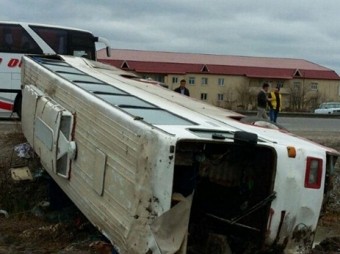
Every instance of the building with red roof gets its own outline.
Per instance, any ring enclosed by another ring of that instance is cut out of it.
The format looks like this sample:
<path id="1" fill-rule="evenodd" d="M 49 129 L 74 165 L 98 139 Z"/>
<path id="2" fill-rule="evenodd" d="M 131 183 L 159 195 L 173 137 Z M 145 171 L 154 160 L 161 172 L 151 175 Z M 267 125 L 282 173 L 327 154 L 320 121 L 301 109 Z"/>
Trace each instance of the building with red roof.
<path id="1" fill-rule="evenodd" d="M 264 82 L 269 82 L 273 88 L 280 87 L 283 100 L 283 110 L 309 110 L 316 107 L 320 103 L 326 101 L 340 101 L 340 77 L 335 71 L 303 59 L 236 56 L 204 54 L 180 53 L 118 49 L 111 49 L 111 57 L 107 57 L 104 49 L 97 51 L 97 60 L 119 68 L 136 73 L 144 78 L 150 78 L 165 84 L 170 89 L 174 90 L 184 78 L 187 82 L 186 86 L 190 91 L 190 96 L 218 106 L 234 109 L 256 109 L 256 95 Z"/>

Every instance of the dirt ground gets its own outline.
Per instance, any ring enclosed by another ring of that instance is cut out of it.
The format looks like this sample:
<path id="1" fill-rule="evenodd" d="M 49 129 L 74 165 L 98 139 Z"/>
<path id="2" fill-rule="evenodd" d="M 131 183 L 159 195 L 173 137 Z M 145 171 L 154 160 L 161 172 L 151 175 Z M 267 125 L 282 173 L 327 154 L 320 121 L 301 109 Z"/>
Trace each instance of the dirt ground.
<path id="1" fill-rule="evenodd" d="M 17 254 L 23 253 L 36 254 L 44 253 L 67 254 L 90 254 L 99 253 L 106 254 L 113 253 L 111 246 L 105 243 L 105 239 L 70 202 L 67 207 L 54 207 L 48 206 L 49 196 L 49 190 L 54 187 L 48 177 L 41 168 L 37 161 L 30 159 L 20 158 L 13 148 L 17 145 L 25 143 L 25 139 L 21 132 L 20 124 L 0 125 L 0 243 L 0 254 L 10 253 Z M 322 217 L 316 239 L 318 244 L 314 250 L 313 254 L 330 253 L 340 253 L 340 168 L 338 161 L 337 166 L 339 173 L 335 180 L 335 190 L 332 194 L 328 208 Z M 332 147 L 340 151 L 340 136 L 338 132 L 327 135 L 323 133 L 305 133 L 298 134 L 321 144 Z M 13 181 L 10 175 L 10 168 L 25 167 L 27 166 L 32 170 L 33 180 Z M 66 200 L 58 200 L 62 203 Z"/>
<path id="2" fill-rule="evenodd" d="M 25 254 L 39 254 L 46 253 L 67 254 L 72 253 L 76 254 L 99 253 L 105 254 L 110 253 L 105 242 L 106 239 L 96 230 L 67 198 L 58 196 L 55 200 L 53 209 L 47 205 L 49 200 L 49 191 L 52 187 L 55 192 L 56 185 L 51 184 L 51 180 L 48 176 L 41 168 L 37 160 L 22 158 L 14 151 L 15 146 L 26 142 L 21 130 L 20 124 L 1 124 L 0 129 L 0 236 L 0 254 Z M 33 180 L 14 181 L 10 174 L 10 168 L 28 167 L 32 170 Z M 67 201 L 67 207 L 58 207 L 58 203 Z"/>

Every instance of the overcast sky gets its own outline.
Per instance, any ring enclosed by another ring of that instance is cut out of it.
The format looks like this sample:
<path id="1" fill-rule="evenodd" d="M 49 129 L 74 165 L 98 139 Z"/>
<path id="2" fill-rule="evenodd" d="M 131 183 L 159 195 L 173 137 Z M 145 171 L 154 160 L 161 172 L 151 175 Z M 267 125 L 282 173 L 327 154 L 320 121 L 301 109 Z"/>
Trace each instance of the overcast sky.
<path id="1" fill-rule="evenodd" d="M 283 1 L 273 0 L 211 0 L 207 1 L 197 0 L 10 0 L 0 0 L 0 20 L 32 22 L 75 27 L 92 31 L 95 35 L 105 37 L 110 41 L 112 48 L 210 54 L 268 57 L 299 58 L 316 63 L 334 70 L 340 75 L 340 0 L 287 0 Z"/>

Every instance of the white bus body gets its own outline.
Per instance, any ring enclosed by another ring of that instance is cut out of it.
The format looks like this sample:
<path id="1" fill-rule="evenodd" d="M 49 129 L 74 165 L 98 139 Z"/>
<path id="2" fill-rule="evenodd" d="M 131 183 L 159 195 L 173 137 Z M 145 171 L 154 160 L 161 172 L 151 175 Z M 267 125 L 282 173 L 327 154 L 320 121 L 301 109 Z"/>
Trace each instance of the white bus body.
<path id="1" fill-rule="evenodd" d="M 21 59 L 24 54 L 57 54 L 83 56 L 90 59 L 95 60 L 96 54 L 95 42 L 105 43 L 107 50 L 109 47 L 107 40 L 103 38 L 95 37 L 91 32 L 83 30 L 72 28 L 39 24 L 33 24 L 18 22 L 10 22 L 0 21 L 0 111 L 11 112 L 13 108 L 14 99 L 20 90 L 20 75 Z"/>
<path id="2" fill-rule="evenodd" d="M 311 249 L 321 209 L 328 191 L 338 152 L 280 130 L 268 129 L 238 122 L 242 115 L 209 105 L 158 86 L 134 80 L 132 75 L 110 66 L 80 58 L 68 56 L 24 56 L 22 68 L 23 95 L 22 108 L 22 126 L 24 135 L 40 157 L 43 166 L 62 189 L 95 226 L 115 245 L 119 253 L 131 254 L 144 253 L 231 253 L 254 253 L 259 250 L 280 251 L 287 253 L 308 253 Z"/>

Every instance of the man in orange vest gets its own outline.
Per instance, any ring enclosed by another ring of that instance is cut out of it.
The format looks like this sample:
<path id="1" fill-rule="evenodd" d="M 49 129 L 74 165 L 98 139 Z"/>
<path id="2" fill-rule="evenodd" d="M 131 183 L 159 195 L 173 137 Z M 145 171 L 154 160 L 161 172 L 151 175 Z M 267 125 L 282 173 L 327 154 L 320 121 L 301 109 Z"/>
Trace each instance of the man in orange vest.
<path id="1" fill-rule="evenodd" d="M 281 109 L 282 101 L 282 100 L 279 87 L 276 87 L 268 96 L 270 110 L 269 111 L 270 121 L 276 123 L 278 115 Z"/>

